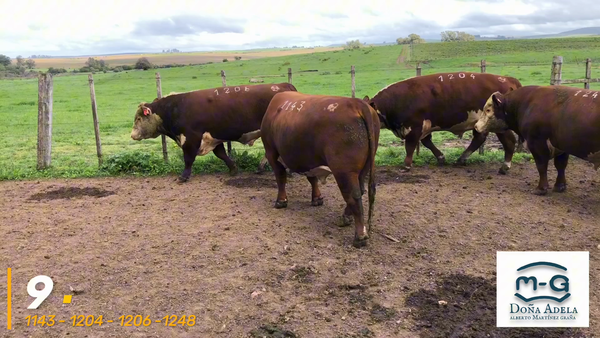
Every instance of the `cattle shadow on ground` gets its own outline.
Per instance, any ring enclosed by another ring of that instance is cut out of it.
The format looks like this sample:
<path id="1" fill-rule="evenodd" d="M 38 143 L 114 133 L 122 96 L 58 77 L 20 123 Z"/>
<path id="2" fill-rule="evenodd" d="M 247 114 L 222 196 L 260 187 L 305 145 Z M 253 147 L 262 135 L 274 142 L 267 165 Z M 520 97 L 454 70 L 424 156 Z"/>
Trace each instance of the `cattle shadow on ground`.
<path id="1" fill-rule="evenodd" d="M 275 178 L 272 176 L 239 176 L 241 177 L 236 177 L 225 180 L 224 184 L 231 187 L 244 189 L 249 188 L 273 188 L 277 189 L 277 184 Z"/>
<path id="2" fill-rule="evenodd" d="M 406 305 L 412 309 L 411 315 L 416 322 L 416 329 L 421 337 L 526 337 L 531 338 L 588 337 L 582 329 L 566 328 L 496 328 L 496 287 L 495 278 L 488 279 L 460 274 L 451 274 L 443 277 L 436 282 L 435 290 L 421 289 L 410 294 L 406 299 Z M 440 305 L 438 301 L 447 301 L 447 305 Z"/>
<path id="3" fill-rule="evenodd" d="M 402 172 L 398 169 L 389 169 L 381 169 L 376 172 L 376 183 L 391 183 L 414 184 L 419 184 L 426 183 L 430 179 L 430 175 L 422 174 L 418 174 L 406 173 Z"/>
<path id="4" fill-rule="evenodd" d="M 62 187 L 57 189 L 56 189 L 34 194 L 29 197 L 28 200 L 34 200 L 38 201 L 45 200 L 68 199 L 77 198 L 81 198 L 85 196 L 96 197 L 104 197 L 115 194 L 115 192 L 102 189 L 95 187 L 86 187 L 82 188 L 76 187 Z"/>

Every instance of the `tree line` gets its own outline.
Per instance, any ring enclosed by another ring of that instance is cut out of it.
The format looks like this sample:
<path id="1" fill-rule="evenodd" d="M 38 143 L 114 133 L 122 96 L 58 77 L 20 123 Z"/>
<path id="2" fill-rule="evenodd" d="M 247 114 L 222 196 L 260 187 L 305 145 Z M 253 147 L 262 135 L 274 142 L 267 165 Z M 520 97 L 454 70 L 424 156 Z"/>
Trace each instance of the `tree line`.
<path id="1" fill-rule="evenodd" d="M 441 37 L 441 42 L 452 42 L 471 41 L 475 41 L 475 36 L 461 31 L 444 31 L 440 33 Z M 408 37 L 402 37 L 395 39 L 398 45 L 410 44 L 425 43 L 425 40 L 421 38 L 418 34 L 408 34 Z"/>

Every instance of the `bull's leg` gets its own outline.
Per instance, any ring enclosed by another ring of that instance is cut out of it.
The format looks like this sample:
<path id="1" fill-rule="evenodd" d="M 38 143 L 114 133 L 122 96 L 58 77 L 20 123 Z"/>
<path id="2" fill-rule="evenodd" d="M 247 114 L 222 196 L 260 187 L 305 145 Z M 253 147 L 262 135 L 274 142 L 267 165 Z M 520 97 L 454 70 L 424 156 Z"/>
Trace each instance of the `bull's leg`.
<path id="1" fill-rule="evenodd" d="M 261 160 L 255 173 L 257 174 L 261 174 L 265 171 L 265 167 L 268 161 L 266 157 L 266 156 L 261 159 Z"/>
<path id="2" fill-rule="evenodd" d="M 437 165 L 441 166 L 445 164 L 445 157 L 443 153 L 436 147 L 432 141 L 432 135 L 431 133 L 421 140 L 422 144 L 429 149 L 433 153 L 437 160 Z"/>
<path id="3" fill-rule="evenodd" d="M 224 144 L 222 143 L 220 144 L 214 148 L 213 153 L 220 159 L 225 162 L 225 163 L 229 169 L 229 173 L 232 177 L 238 174 L 238 168 L 235 162 L 230 159 L 225 150 Z"/>
<path id="4" fill-rule="evenodd" d="M 419 143 L 422 132 L 423 131 L 419 128 L 412 129 L 406 136 L 405 143 L 406 157 L 404 161 L 404 167 L 401 168 L 401 170 L 407 172 L 411 170 L 413 159 L 413 155 L 416 148 Z"/>
<path id="5" fill-rule="evenodd" d="M 536 164 L 539 175 L 539 180 L 537 188 L 534 190 L 534 194 L 539 195 L 546 195 L 548 187 L 547 172 L 548 164 L 550 157 L 550 152 L 547 145 L 546 140 L 535 140 L 530 138 L 526 140 Z"/>
<path id="6" fill-rule="evenodd" d="M 279 209 L 287 207 L 287 195 L 285 190 L 285 186 L 287 181 L 287 176 L 285 167 L 278 161 L 279 154 L 272 152 L 267 152 L 266 155 L 270 165 L 272 166 L 275 176 L 278 187 L 278 191 L 277 198 L 275 204 L 275 208 Z"/>
<path id="7" fill-rule="evenodd" d="M 472 131 L 473 135 L 473 139 L 467 148 L 463 152 L 457 160 L 455 164 L 465 166 L 467 165 L 467 160 L 471 154 L 483 145 L 489 133 L 480 133 L 473 129 Z"/>
<path id="8" fill-rule="evenodd" d="M 312 189 L 312 194 L 311 205 L 314 206 L 319 206 L 323 205 L 323 199 L 321 195 L 321 193 L 318 186 L 318 178 L 316 177 L 307 177 L 307 178 L 311 185 Z"/>
<path id="9" fill-rule="evenodd" d="M 363 215 L 362 194 L 360 188 L 359 178 L 357 173 L 334 173 L 334 176 L 345 201 L 346 201 L 347 206 L 342 216 L 342 221 L 345 223 L 348 218 L 350 212 L 354 219 L 355 227 L 355 233 L 353 242 L 353 246 L 359 248 L 367 245 L 368 234 L 363 221 Z"/>
<path id="10" fill-rule="evenodd" d="M 511 167 L 512 159 L 515 152 L 515 146 L 517 142 L 515 135 L 512 131 L 508 131 L 504 133 L 498 133 L 496 134 L 503 147 L 505 153 L 504 158 L 504 162 L 500 169 L 499 168 L 499 173 L 505 175 Z"/>
<path id="11" fill-rule="evenodd" d="M 182 146 L 183 153 L 184 157 L 184 163 L 185 167 L 181 175 L 178 180 L 178 183 L 183 183 L 188 181 L 190 177 L 192 169 L 192 166 L 194 162 L 201 144 L 201 140 L 199 139 L 197 140 L 190 137 Z"/>
<path id="12" fill-rule="evenodd" d="M 555 192 L 564 192 L 567 186 L 565 174 L 565 171 L 568 163 L 569 155 L 568 153 L 562 153 L 554 158 L 554 164 L 557 171 L 557 178 L 553 190 Z"/>

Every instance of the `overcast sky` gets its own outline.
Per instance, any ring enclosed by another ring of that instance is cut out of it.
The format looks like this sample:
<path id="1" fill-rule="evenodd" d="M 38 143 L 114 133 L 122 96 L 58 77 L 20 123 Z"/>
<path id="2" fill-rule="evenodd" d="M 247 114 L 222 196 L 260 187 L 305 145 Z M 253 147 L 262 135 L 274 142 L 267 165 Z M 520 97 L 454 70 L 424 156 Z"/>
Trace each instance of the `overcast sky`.
<path id="1" fill-rule="evenodd" d="M 600 26 L 600 0 L 431 0 L 427 1 L 411 0 L 253 0 L 231 1 L 222 0 L 182 1 L 176 0 L 66 1 L 60 0 L 26 1 L 0 0 L 0 54 L 28 56 L 32 54 L 73 55 L 133 52 L 150 52 L 173 48 L 185 51 L 241 49 L 265 47 L 329 45 L 355 39 L 369 43 L 390 42 L 414 32 L 425 38 L 439 39 L 441 30 L 461 30 L 473 34 L 526 35 L 554 33 L 589 26 Z"/>

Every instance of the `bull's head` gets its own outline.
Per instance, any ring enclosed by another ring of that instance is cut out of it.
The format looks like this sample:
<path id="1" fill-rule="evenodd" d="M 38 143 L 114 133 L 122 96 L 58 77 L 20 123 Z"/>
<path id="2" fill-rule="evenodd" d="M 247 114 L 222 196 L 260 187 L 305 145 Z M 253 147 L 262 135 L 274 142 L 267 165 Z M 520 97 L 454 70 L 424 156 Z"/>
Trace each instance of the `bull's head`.
<path id="1" fill-rule="evenodd" d="M 506 99 L 504 95 L 497 91 L 492 94 L 487 101 L 483 109 L 483 112 L 474 127 L 477 132 L 482 133 L 490 132 L 499 133 L 505 132 L 509 129 L 507 124 Z"/>
<path id="2" fill-rule="evenodd" d="M 387 118 L 380 112 L 375 102 L 370 99 L 368 95 L 363 98 L 363 102 L 364 101 L 368 104 L 376 111 L 380 121 L 381 126 L 384 128 L 388 128 Z"/>
<path id="3" fill-rule="evenodd" d="M 160 134 L 158 130 L 160 125 L 162 125 L 162 120 L 159 115 L 153 113 L 150 107 L 147 107 L 147 103 L 141 103 L 136 111 L 134 121 L 133 128 L 131 132 L 131 138 L 138 141 L 143 139 L 154 138 L 158 137 Z"/>

